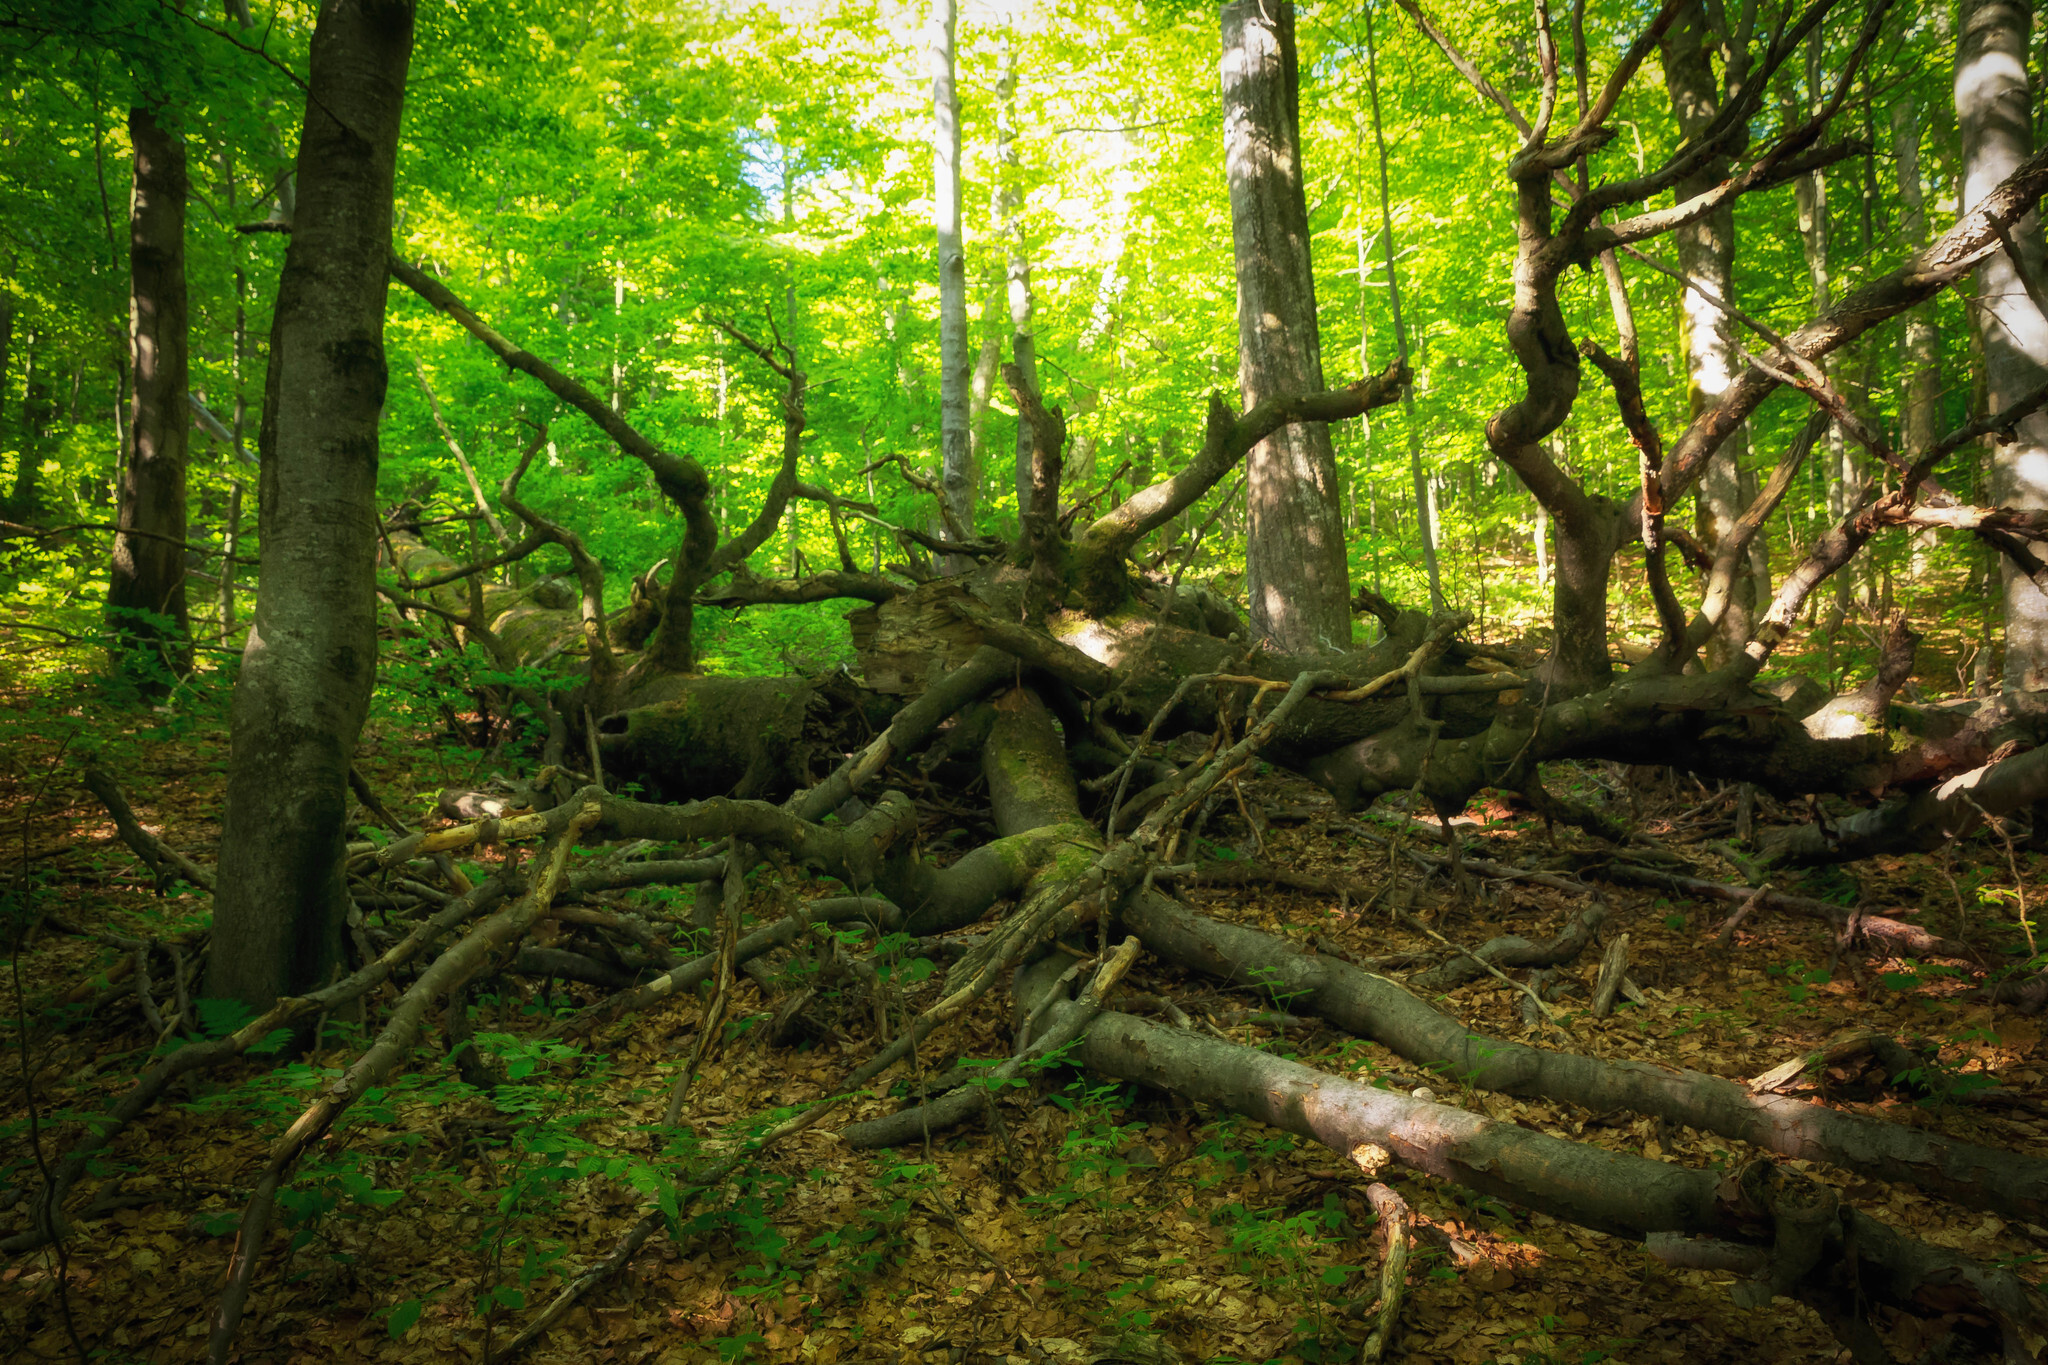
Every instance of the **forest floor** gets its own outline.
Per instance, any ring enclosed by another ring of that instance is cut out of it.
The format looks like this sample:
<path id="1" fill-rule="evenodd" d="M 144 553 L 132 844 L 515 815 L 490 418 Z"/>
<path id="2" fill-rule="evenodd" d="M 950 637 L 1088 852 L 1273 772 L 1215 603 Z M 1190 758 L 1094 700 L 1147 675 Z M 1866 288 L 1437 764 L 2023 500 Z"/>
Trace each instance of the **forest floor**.
<path id="1" fill-rule="evenodd" d="M 897 1152 L 856 1152 L 825 1131 L 805 1133 L 742 1172 L 675 1242 L 660 1236 L 535 1347 L 532 1361 L 1068 1362 L 1355 1359 L 1379 1257 L 1360 1174 L 1339 1155 L 1260 1126 L 1049 1068 L 1031 1088 L 1006 1091 L 1001 1134 L 980 1123 Z M 503 1035 L 481 1034 L 514 1081 L 489 1096 L 458 1084 L 436 1052 L 329 1138 L 288 1190 L 236 1349 L 241 1361 L 489 1359 L 571 1273 L 605 1253 L 646 1204 L 629 1182 L 662 1148 L 662 1109 L 706 1003 L 692 996 L 628 1017 L 573 1049 L 517 1041 L 594 990 L 528 986 L 477 999 Z M 94 1007 L 122 956 L 91 933 L 171 940 L 204 926 L 204 901 L 188 887 L 161 898 L 75 772 L 86 739 L 99 744 L 146 825 L 173 847 L 210 862 L 224 793 L 224 727 L 107 713 L 83 693 L 6 698 L 2 882 L 51 917 L 18 952 L 0 990 L 8 1053 L 0 1085 L 0 1234 L 17 1230 L 39 1166 L 69 1147 L 67 1117 L 101 1110 L 133 1081 L 154 1048 L 130 994 Z M 1562 1005 L 1577 1050 L 1751 1078 L 1855 1027 L 1937 1042 L 1941 1102 L 1913 1101 L 1850 1066 L 1804 1094 L 2001 1148 L 2048 1149 L 2048 1055 L 2040 1022 L 1973 1002 L 1969 965 L 1837 955 L 1826 924 L 1755 914 L 1722 953 L 1713 941 L 1728 908 L 1612 887 L 1605 935 L 1628 931 L 1645 1002 L 1595 1021 L 1575 994 Z M 329 1019 L 310 1057 L 252 1056 L 193 1082 L 123 1135 L 75 1196 L 72 1239 L 1 1265 L 0 1357 L 168 1361 L 200 1359 L 240 1209 L 276 1134 L 363 1044 L 355 1025 Z M 1394 1359 L 1449 1362 L 1830 1361 L 1847 1358 L 1816 1316 L 1783 1298 L 1757 1311 L 1735 1306 L 1725 1274 L 1669 1269 L 1626 1240 L 1585 1231 L 1409 1173 L 1389 1177 L 1419 1217 L 1418 1251 Z M 1275 1031 L 1240 1016 L 1286 1006 L 1142 966 L 1124 989 L 1162 994 L 1229 1037 L 1541 1130 L 1693 1166 L 1732 1166 L 1750 1154 L 1740 1143 L 1624 1113 L 1597 1114 L 1471 1090 L 1323 1026 Z M 823 992 L 794 1046 L 762 1042 L 780 1002 L 742 978 L 684 1115 L 691 1140 L 708 1144 L 767 1110 L 819 1098 L 873 1050 L 874 1006 L 866 994 Z M 1993 951 L 2016 938 L 2014 889 L 2039 887 L 2040 858 L 1983 838 L 1944 857 L 1880 861 L 1798 880 L 1802 893 L 1862 904 Z M 1389 881 L 1388 853 L 1306 784 L 1275 774 L 1246 785 L 1258 832 L 1228 811 L 1210 824 L 1208 852 L 1377 888 Z M 1182 889 L 1195 907 L 1354 958 L 1441 951 L 1375 905 L 1256 885 Z M 2041 1264 L 2048 1231 L 1795 1161 L 1856 1205 L 1930 1242 L 2003 1264 Z M 1584 771 L 1610 808 L 1706 877 L 1743 880 L 1706 842 L 1730 836 L 1734 793 Z M 1496 881 L 1473 903 L 1407 865 L 1396 897 L 1452 941 L 1471 946 L 1504 931 L 1547 940 L 1583 907 L 1567 892 Z M 407 820 L 431 810 L 439 772 L 395 725 L 366 746 L 365 774 Z M 1503 860 L 1597 845 L 1494 804 L 1460 828 L 1471 852 Z M 927 1069 L 1012 1051 L 1006 1001 L 994 1000 L 931 1039 Z M 1521 1021 L 1517 994 L 1485 977 L 1440 1002 L 1478 1032 L 1542 1043 Z M 894 976 L 897 1009 L 929 1003 L 931 962 L 906 957 Z M 763 881 L 750 908 L 765 916 L 826 887 Z M 640 901 L 643 915 L 688 911 L 669 891 Z M 1971 1103 L 1970 1087 L 1996 1080 L 2006 1103 Z M 847 1119 L 889 1112 L 897 1101 L 868 1098 Z M 1597 947 L 1564 971 L 1590 983 Z"/>

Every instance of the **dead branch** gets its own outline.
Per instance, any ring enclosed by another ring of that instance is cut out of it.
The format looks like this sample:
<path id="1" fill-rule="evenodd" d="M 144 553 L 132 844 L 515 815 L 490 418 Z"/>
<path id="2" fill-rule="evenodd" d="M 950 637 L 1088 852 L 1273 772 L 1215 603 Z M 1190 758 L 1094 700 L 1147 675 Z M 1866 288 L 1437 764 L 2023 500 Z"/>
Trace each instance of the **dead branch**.
<path id="1" fill-rule="evenodd" d="M 276 1144 L 244 1212 L 230 1262 L 229 1277 L 210 1324 L 209 1357 L 213 1365 L 224 1365 L 244 1309 L 256 1262 L 260 1259 L 275 1195 L 303 1152 L 330 1130 L 337 1119 L 366 1091 L 378 1085 L 407 1058 L 424 1026 L 429 1007 L 485 969 L 493 957 L 513 947 L 552 903 L 562 884 L 569 854 L 578 837 L 598 823 L 602 810 L 595 802 L 585 802 L 562 824 L 531 889 L 514 904 L 488 918 L 428 964 L 398 1002 L 377 1039 L 338 1080 L 296 1120 Z"/>
<path id="2" fill-rule="evenodd" d="M 155 1103 L 180 1076 L 226 1063 L 281 1029 L 291 1029 L 312 1018 L 365 995 L 455 927 L 494 906 L 510 890 L 510 882 L 493 878 L 453 901 L 370 964 L 311 996 L 281 999 L 264 1014 L 224 1038 L 186 1045 L 155 1063 L 58 1165 L 51 1183 L 34 1198 L 31 1228 L 0 1241 L 0 1252 L 15 1253 L 41 1246 L 53 1236 L 68 1236 L 60 1206 L 94 1156 Z"/>
<path id="3" fill-rule="evenodd" d="M 211 873 L 164 843 L 141 826 L 120 787 L 104 770 L 89 765 L 81 772 L 80 780 L 100 801 L 114 821 L 121 839 L 152 870 L 160 895 L 177 879 L 182 878 L 205 891 L 213 890 L 213 878 Z"/>
<path id="4" fill-rule="evenodd" d="M 1663 1231 L 1770 1246 L 1768 1280 L 1756 1286 L 1760 1295 L 1788 1294 L 1812 1305 L 1845 1336 L 1873 1332 L 1868 1315 L 1878 1303 L 1912 1315 L 1931 1311 L 1915 1296 L 1941 1285 L 1990 1326 L 1991 1342 L 2039 1340 L 2048 1328 L 2048 1302 L 2016 1275 L 1910 1239 L 1875 1219 L 1832 1202 L 1832 1193 L 1763 1160 L 1726 1182 L 1718 1171 L 1689 1169 L 1631 1154 L 1607 1151 L 1322 1072 L 1281 1057 L 1162 1026 L 1125 1014 L 1104 1010 L 1077 1044 L 1077 1060 L 1097 1073 L 1150 1085 L 1247 1115 L 1343 1153 L 1376 1146 L 1407 1166 L 1581 1225 L 1640 1237 Z M 1817 1221 L 1802 1214 L 1824 1196 L 1827 1213 Z M 1811 1241 L 1795 1243 L 1795 1229 L 1812 1229 Z"/>
<path id="5" fill-rule="evenodd" d="M 511 547 L 511 538 L 489 504 L 477 475 L 456 437 L 446 421 L 437 396 L 418 357 L 412 357 L 415 376 L 428 402 L 431 418 L 469 486 L 478 510 L 502 550 Z"/>

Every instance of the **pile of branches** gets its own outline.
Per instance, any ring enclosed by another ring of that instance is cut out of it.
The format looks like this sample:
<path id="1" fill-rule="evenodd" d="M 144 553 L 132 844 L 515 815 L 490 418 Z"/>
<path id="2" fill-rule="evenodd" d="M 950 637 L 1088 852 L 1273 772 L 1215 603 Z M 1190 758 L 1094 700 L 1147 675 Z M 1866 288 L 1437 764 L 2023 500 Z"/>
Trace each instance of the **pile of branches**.
<path id="1" fill-rule="evenodd" d="M 1341 420 L 1396 400 L 1409 377 L 1399 364 L 1338 390 L 1271 400 L 1241 413 L 1212 398 L 1200 450 L 1168 479 L 1090 517 L 1090 498 L 1062 505 L 1065 417 L 1005 371 L 1031 439 L 1031 488 L 1014 545 L 901 534 L 902 543 L 978 565 L 940 578 L 911 554 L 891 577 L 856 569 L 843 519 L 874 512 L 796 478 L 808 382 L 789 348 L 728 329 L 782 385 L 783 458 L 761 509 L 722 543 L 705 470 L 660 448 L 582 386 L 488 327 L 424 269 L 393 259 L 392 275 L 606 433 L 653 476 L 682 522 L 666 583 L 650 568 L 621 612 L 605 609 L 602 572 L 570 531 L 519 496 L 528 454 L 498 496 L 528 530 L 496 555 L 459 564 L 430 546 L 415 515 L 387 525 L 394 630 L 437 618 L 502 664 L 559 667 L 576 683 L 530 700 L 552 723 L 542 766 L 494 811 L 352 848 L 354 970 L 322 989 L 280 1001 L 230 1036 L 170 1050 L 102 1117 L 86 1120 L 3 1247 L 14 1254 L 66 1235 L 68 1199 L 91 1161 L 188 1077 L 340 1010 L 373 1011 L 375 1039 L 275 1142 L 245 1210 L 210 1342 L 224 1362 L 245 1311 L 280 1188 L 359 1100 L 420 1060 L 427 1031 L 443 1019 L 453 1065 L 490 1080 L 468 1035 L 468 991 L 510 973 L 570 982 L 589 999 L 555 1031 L 583 1035 L 703 986 L 713 1001 L 665 1114 L 672 1127 L 737 976 L 769 954 L 827 949 L 818 927 L 853 923 L 923 939 L 974 929 L 933 999 L 815 1105 L 676 1175 L 676 1186 L 521 1328 L 515 1353 L 763 1151 L 840 1115 L 940 1028 L 1006 987 L 1016 1024 L 1002 1079 L 1059 1049 L 1092 1073 L 1146 1084 L 1315 1139 L 1374 1173 L 1396 1163 L 1583 1226 L 1635 1237 L 1672 1262 L 1734 1270 L 1745 1302 L 1785 1296 L 1813 1306 L 1858 1360 L 1883 1361 L 1891 1324 L 2011 1362 L 2048 1360 L 2048 1300 L 2014 1273 L 1916 1240 L 1771 1157 L 1811 1160 L 2048 1224 L 2048 1159 L 1986 1148 L 1699 1074 L 1600 1061 L 1572 1050 L 1476 1036 L 1432 1001 L 1463 979 L 1561 963 L 1585 948 L 1598 926 L 1584 917 L 1554 942 L 1459 946 L 1407 983 L 1196 913 L 1167 889 L 1197 875 L 1194 834 L 1264 760 L 1305 775 L 1350 809 L 1404 793 L 1443 825 L 1482 790 L 1515 791 L 1545 815 L 1602 830 L 1602 817 L 1544 789 L 1543 764 L 1588 760 L 1661 765 L 1784 797 L 1855 795 L 1856 813 L 1767 836 L 1750 886 L 1710 882 L 1619 850 L 1602 875 L 1731 902 L 1731 924 L 1760 910 L 1842 914 L 1770 887 L 1772 869 L 1936 847 L 2048 800 L 2048 703 L 2025 693 L 1946 706 L 1903 706 L 1915 637 L 1895 621 L 1875 675 L 1843 695 L 1761 683 L 1812 592 L 1885 530 L 1939 525 L 1978 536 L 2037 573 L 2038 515 L 1964 505 L 1937 482 L 1943 459 L 2048 402 L 2044 388 L 1920 451 L 1896 452 L 1856 421 L 1819 366 L 1830 353 L 1968 275 L 2048 189 L 2048 152 L 2030 159 L 1932 245 L 1768 346 L 1669 447 L 1645 415 L 1616 254 L 1850 151 L 1819 143 L 1832 109 L 1749 152 L 1754 101 L 1830 0 L 1770 33 L 1746 93 L 1659 169 L 1585 188 L 1619 93 L 1654 45 L 1669 5 L 1572 129 L 1551 136 L 1558 70 L 1547 67 L 1544 117 L 1515 121 L 1519 259 L 1508 335 L 1525 390 L 1487 426 L 1489 446 L 1553 512 L 1560 539 L 1553 649 L 1538 660 L 1462 638 L 1470 620 L 1360 596 L 1384 632 L 1368 649 L 1295 658 L 1261 647 L 1227 604 L 1183 584 L 1139 552 L 1228 478 L 1255 444 L 1291 422 Z M 1485 1088 L 1667 1118 L 1771 1153 L 1725 1175 L 1575 1143 L 1344 1078 L 1116 1005 L 1140 963 L 1284 988 L 1293 1009 Z M 1881 470 L 1720 660 L 1702 656 L 1729 618 L 1738 566 L 1828 421 L 1865 443 Z M 855 598 L 858 679 L 714 679 L 696 673 L 691 624 L 699 607 Z M 1819 410 L 1733 528 L 1701 556 L 1700 601 L 1688 612 L 1665 570 L 1666 515 L 1767 397 L 1790 388 Z M 1543 453 L 1578 398 L 1582 355 L 1605 375 L 1641 453 L 1642 486 L 1624 507 L 1591 492 Z M 993 1112 L 985 1066 L 943 1076 L 904 1110 L 840 1127 L 849 1142 L 902 1143 Z M 839 534 L 839 570 L 780 581 L 744 572 L 795 496 L 823 502 Z M 1649 656 L 1618 672 L 1609 651 L 1606 590 L 1617 554 L 1641 543 L 1661 629 Z M 167 1040 L 184 1021 L 196 945 L 127 945 L 127 990 Z M 987 839 L 963 850 L 924 841 L 906 763 L 915 756 L 954 794 L 985 783 Z M 1569 336 L 1556 289 L 1565 270 L 1597 260 L 1609 278 L 1622 356 Z M 834 892 L 744 933 L 745 872 L 765 858 L 837 883 Z M 678 954 L 676 934 L 604 897 L 661 882 L 698 883 L 709 952 Z M 545 544 L 568 552 L 578 585 L 565 604 L 485 580 Z M 1605 224 L 1601 216 L 1669 190 L 1715 155 L 1748 156 L 1723 182 L 1672 207 Z M 1485 866 L 1446 837 L 1441 853 L 1400 846 L 1454 879 L 1509 875 L 1586 889 L 1559 869 Z M 448 855 L 484 845 L 536 846 L 532 859 L 472 884 Z M 1521 983 L 1539 1027 L 1556 1022 L 1539 986 Z M 841 949 L 850 979 L 879 978 L 877 963 Z M 1858 916 L 1843 935 L 1915 931 Z M 206 875 L 158 851 L 160 876 Z M 1576 188 L 1561 219 L 1552 213 L 1552 182 Z M 671 800 L 617 795 L 621 776 Z M 1628 988 L 1616 953 L 1601 993 Z M 1401 1280 L 1389 1270 L 1382 1346 Z M 2048 995 L 2038 979 L 2014 987 L 2022 1003 Z"/>
<path id="2" fill-rule="evenodd" d="M 1465 621 L 1444 616 L 1400 665 L 1365 683 L 1324 669 L 1281 682 L 1250 675 L 1190 676 L 1135 735 L 1100 722 L 1067 681 L 989 644 L 908 706 L 866 747 L 784 800 L 634 801 L 588 783 L 557 799 L 546 771 L 479 817 L 352 846 L 358 966 L 326 989 L 282 1001 L 226 1038 L 186 1042 L 163 1055 L 103 1117 L 87 1120 L 1 1249 L 16 1255 L 68 1233 L 67 1200 L 89 1165 L 188 1077 L 245 1056 L 257 1042 L 351 1008 L 372 1010 L 372 1041 L 274 1142 L 242 1217 L 228 1280 L 212 1323 L 211 1358 L 224 1361 L 247 1306 L 280 1188 L 358 1101 L 405 1069 L 443 1058 L 476 1085 L 495 1079 L 470 1037 L 468 994 L 510 974 L 574 984 L 584 1007 L 546 1026 L 555 1037 L 586 1036 L 693 991 L 709 992 L 694 1051 L 668 1100 L 669 1127 L 690 1116 L 690 1086 L 739 976 L 784 952 L 838 954 L 848 980 L 876 982 L 878 969 L 828 930 L 855 923 L 923 939 L 956 935 L 942 988 L 821 1100 L 720 1155 L 677 1164 L 676 1187 L 524 1324 L 511 1349 L 524 1349 L 656 1236 L 670 1235 L 735 1172 L 797 1132 L 831 1122 L 855 1146 L 915 1143 L 989 1113 L 991 1087 L 1056 1051 L 1098 1076 L 1135 1081 L 1298 1133 L 1356 1161 L 1368 1177 L 1400 1165 L 1590 1228 L 1631 1236 L 1673 1263 L 1737 1269 L 1744 1303 L 1785 1295 L 1815 1307 L 1859 1359 L 1886 1359 L 1883 1334 L 1902 1316 L 1932 1319 L 1928 1332 L 2006 1360 L 2038 1360 L 2048 1335 L 2048 1301 L 2014 1273 L 1914 1239 L 1765 1155 L 1728 1174 L 1600 1149 L 1309 1067 L 1199 1028 L 1159 993 L 1131 989 L 1141 961 L 1286 995 L 1288 1011 L 1385 1045 L 1421 1068 L 1446 1068 L 1478 1088 L 1661 1117 L 1771 1152 L 1926 1189 L 1963 1206 L 2048 1222 L 2048 1158 L 1982 1147 L 1698 1073 L 1598 1060 L 1570 1049 L 1478 1036 L 1434 1001 L 1466 981 L 1569 962 L 1593 941 L 1605 913 L 1592 903 L 1555 941 L 1453 945 L 1405 983 L 1281 937 L 1199 914 L 1165 889 L 1218 873 L 1190 856 L 1203 821 L 1238 804 L 1257 760 L 1315 699 L 1394 691 L 1424 709 L 1423 680 Z M 1013 999 L 1014 1053 L 929 1080 L 900 1111 L 844 1123 L 934 1031 L 1006 987 Z M 950 790 L 985 782 L 991 839 L 956 856 L 923 847 L 918 804 L 886 778 L 914 781 L 913 755 Z M 135 944 L 120 989 L 167 1042 L 188 1022 L 187 982 L 205 946 Z M 747 872 L 765 859 L 838 884 L 833 893 L 746 928 Z M 1397 859 L 1453 878 L 1519 876 L 1590 893 L 1572 873 L 1491 864 L 1394 828 Z M 679 882 L 703 887 L 695 922 L 709 951 L 679 955 L 687 927 L 623 909 L 616 892 Z M 1609 862 L 1604 875 L 1697 891 L 1702 887 L 1645 853 Z M 121 830 L 165 879 L 206 876 L 127 819 Z M 1224 700 L 1201 736 L 1159 741 L 1197 688 Z M 489 845 L 534 852 L 473 884 L 449 856 Z M 1718 887 L 1744 913 L 1817 907 L 1764 889 Z M 1539 986 L 1520 985 L 1539 1031 L 1560 1027 Z M 1627 989 L 1625 960 L 1602 968 L 1600 995 Z M 799 991 L 783 1002 L 779 1023 L 813 1004 Z M 94 786 L 122 812 L 118 789 L 99 775 Z M 366 810 L 390 817 L 363 786 Z"/>

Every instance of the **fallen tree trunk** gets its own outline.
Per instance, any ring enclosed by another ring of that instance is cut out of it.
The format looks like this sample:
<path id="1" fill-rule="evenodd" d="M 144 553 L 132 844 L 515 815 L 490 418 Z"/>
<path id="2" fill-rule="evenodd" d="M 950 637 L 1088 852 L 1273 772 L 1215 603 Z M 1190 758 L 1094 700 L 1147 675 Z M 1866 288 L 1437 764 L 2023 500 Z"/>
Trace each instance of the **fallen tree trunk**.
<path id="1" fill-rule="evenodd" d="M 1095 1018 L 1073 1052 L 1077 1063 L 1100 1075 L 1140 1083 L 1229 1110 L 1310 1139 L 1377 1171 L 1387 1159 L 1578 1225 L 1638 1238 L 1675 1233 L 1768 1249 L 1756 1260 L 1757 1274 L 1737 1287 L 1738 1300 L 1755 1304 L 1783 1294 L 1813 1307 L 1860 1359 L 1885 1359 L 1876 1308 L 1950 1323 L 2008 1361 L 2040 1361 L 2048 1335 L 2048 1299 L 2012 1273 L 1918 1242 L 1838 1201 L 1833 1191 L 1764 1160 L 1726 1176 L 1555 1138 L 1459 1109 L 1362 1084 L 1268 1053 L 1106 1010 Z M 1018 999 L 1031 1003 L 1050 988 L 1061 964 L 1044 958 L 1018 977 Z"/>
<path id="2" fill-rule="evenodd" d="M 2048 798 L 2048 746 L 2015 756 L 2003 757 L 1930 788 L 1899 797 L 1824 825 L 1818 822 L 1770 832 L 1763 842 L 1762 857 L 1768 864 L 1808 866 L 1848 861 L 1883 853 L 1931 852 L 1982 827 L 1987 820 L 2028 808 Z"/>
<path id="3" fill-rule="evenodd" d="M 1353 1034 L 1380 1042 L 1418 1065 L 1443 1065 L 1459 1080 L 1482 1088 L 1570 1103 L 1595 1112 L 1627 1109 L 1747 1142 L 1787 1157 L 1814 1160 L 1932 1191 L 1967 1206 L 2039 1221 L 2048 1218 L 2048 1159 L 1957 1142 L 1940 1135 L 1776 1095 L 1754 1094 L 1746 1085 L 1706 1074 L 1635 1062 L 1611 1062 L 1484 1037 L 1393 982 L 1326 955 L 1310 955 L 1276 936 L 1199 916 L 1161 895 L 1137 895 L 1122 909 L 1122 925 L 1168 962 L 1232 982 L 1286 992 L 1291 1010 L 1317 1015 Z"/>

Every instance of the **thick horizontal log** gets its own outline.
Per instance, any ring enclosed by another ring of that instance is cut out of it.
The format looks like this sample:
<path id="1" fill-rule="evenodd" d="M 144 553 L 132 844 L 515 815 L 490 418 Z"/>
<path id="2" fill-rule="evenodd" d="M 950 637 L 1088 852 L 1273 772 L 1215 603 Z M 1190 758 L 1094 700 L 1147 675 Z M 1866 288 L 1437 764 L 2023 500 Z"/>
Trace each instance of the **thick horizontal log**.
<path id="1" fill-rule="evenodd" d="M 1853 860 L 1883 853 L 1931 852 L 1982 827 L 1987 818 L 2005 816 L 2048 798 L 2048 746 L 1993 762 L 1943 782 L 1938 786 L 1895 798 L 1824 825 L 1817 822 L 1770 831 L 1763 840 L 1762 856 L 1770 864 L 1807 866 Z"/>
<path id="2" fill-rule="evenodd" d="M 806 604 L 845 599 L 877 603 L 894 599 L 905 591 L 904 586 L 881 575 L 833 570 L 798 578 L 783 577 L 767 578 L 736 572 L 723 583 L 698 590 L 697 603 L 732 610 L 750 606 Z"/>
<path id="3" fill-rule="evenodd" d="M 1845 1341 L 1874 1339 L 1877 1305 L 1954 1324 L 1959 1309 L 1989 1326 L 1978 1342 L 2014 1361 L 2038 1361 L 2048 1334 L 2048 1301 L 2014 1274 L 1914 1240 L 1838 1201 L 1831 1190 L 1760 1161 L 1730 1177 L 1574 1142 L 1324 1072 L 1269 1053 L 1107 1010 L 1095 1018 L 1072 1056 L 1096 1075 L 1133 1081 L 1254 1118 L 1377 1168 L 1386 1159 L 1575 1224 L 1639 1238 L 1671 1232 L 1769 1248 L 1758 1278 L 1738 1285 L 1738 1295 L 1756 1303 L 1782 1293 L 1813 1305 Z M 1042 964 L 1019 981 L 1019 998 L 1030 1000 L 1047 985 Z"/>
<path id="4" fill-rule="evenodd" d="M 1512 1094 L 1541 1096 L 1598 1112 L 1625 1109 L 1735 1138 L 1787 1157 L 1822 1161 L 1877 1178 L 1911 1184 L 1973 1208 L 2048 1220 L 2048 1159 L 1957 1142 L 1929 1132 L 1775 1095 L 1754 1095 L 1744 1084 L 1701 1073 L 1641 1063 L 1611 1062 L 1484 1037 L 1394 983 L 1329 956 L 1309 956 L 1281 938 L 1196 915 L 1161 895 L 1140 895 L 1125 906 L 1121 922 L 1162 959 L 1225 980 L 1285 992 L 1295 1012 L 1314 1014 L 1350 1032 L 1382 1043 L 1419 1065 L 1441 1064 L 1472 1085 Z"/>

